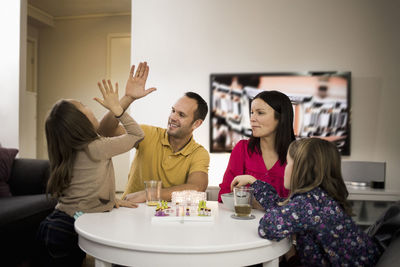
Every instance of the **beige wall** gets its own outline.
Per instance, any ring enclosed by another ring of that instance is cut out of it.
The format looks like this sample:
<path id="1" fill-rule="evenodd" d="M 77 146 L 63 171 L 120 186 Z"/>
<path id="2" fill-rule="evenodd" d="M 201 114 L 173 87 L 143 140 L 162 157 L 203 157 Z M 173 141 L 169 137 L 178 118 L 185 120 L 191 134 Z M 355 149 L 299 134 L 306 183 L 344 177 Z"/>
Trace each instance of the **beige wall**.
<path id="1" fill-rule="evenodd" d="M 45 143 L 44 123 L 47 113 L 55 102 L 62 98 L 71 98 L 78 99 L 93 110 L 97 118 L 101 118 L 105 111 L 98 103 L 91 99 L 95 96 L 99 96 L 97 85 L 97 81 L 106 77 L 107 65 L 107 35 L 113 33 L 130 33 L 130 16 L 115 16 L 98 18 L 63 20 L 55 20 L 55 28 L 45 27 L 39 29 L 39 40 L 38 101 L 38 158 L 47 158 L 47 149 Z M 123 85 L 126 81 L 118 81 Z"/>
<path id="2" fill-rule="evenodd" d="M 26 22 L 26 11 L 27 9 L 26 0 L 12 1 L 8 3 L 3 3 L 0 12 L 0 31 L 2 35 L 0 46 L 0 56 L 1 60 L 0 69 L 0 121 L 1 125 L 0 136 L 0 144 L 4 147 L 19 148 L 20 127 L 19 112 L 19 106 L 21 95 L 20 91 L 24 90 L 25 86 L 25 70 L 26 46 L 24 42 L 26 41 L 26 30 L 23 26 Z"/>
<path id="3" fill-rule="evenodd" d="M 209 74 L 216 72 L 257 72 L 280 71 L 333 70 L 352 71 L 352 111 L 351 156 L 344 159 L 387 162 L 387 188 L 400 190 L 400 121 L 397 117 L 397 103 L 400 98 L 400 36 L 398 32 L 400 2 L 395 0 L 373 1 L 374 0 L 334 1 L 306 0 L 302 1 L 276 0 L 256 0 L 252 1 L 230 0 L 171 0 L 167 1 L 147 0 L 134 0 L 132 7 L 132 62 L 148 60 L 151 70 L 148 85 L 158 87 L 158 91 L 145 100 L 134 103 L 133 112 L 138 121 L 165 127 L 170 108 L 176 99 L 186 91 L 191 90 L 199 92 L 205 99 L 209 101 Z M 212 154 L 211 158 L 210 177 L 209 185 L 219 185 L 229 158 L 229 154 Z M 209 144 L 209 124 L 208 120 L 195 132 L 195 139 L 208 148 Z"/>

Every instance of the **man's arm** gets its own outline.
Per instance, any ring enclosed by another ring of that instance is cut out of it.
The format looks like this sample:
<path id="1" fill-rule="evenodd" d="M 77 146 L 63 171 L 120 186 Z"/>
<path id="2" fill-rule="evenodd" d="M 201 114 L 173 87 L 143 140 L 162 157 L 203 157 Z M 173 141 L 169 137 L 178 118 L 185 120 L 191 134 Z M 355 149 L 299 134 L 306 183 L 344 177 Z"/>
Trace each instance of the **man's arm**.
<path id="1" fill-rule="evenodd" d="M 171 201 L 172 192 L 177 191 L 189 190 L 193 190 L 203 192 L 205 192 L 207 188 L 208 184 L 208 174 L 204 172 L 200 171 L 197 171 L 190 174 L 189 175 L 186 184 L 179 185 L 167 188 L 163 188 L 161 191 L 161 196 L 162 200 Z"/>
<path id="2" fill-rule="evenodd" d="M 208 174 L 201 171 L 197 171 L 192 173 L 188 175 L 187 183 L 180 185 L 175 186 L 161 189 L 161 200 L 171 201 L 172 192 L 177 191 L 190 190 L 194 190 L 204 192 L 206 191 L 208 184 Z M 145 191 L 140 191 L 126 195 L 125 199 L 135 203 L 146 202 Z"/>
<path id="3" fill-rule="evenodd" d="M 145 90 L 145 86 L 147 79 L 149 71 L 149 67 L 146 62 L 142 63 L 141 61 L 135 73 L 135 65 L 132 66 L 130 72 L 126 85 L 125 94 L 120 100 L 120 104 L 124 111 L 129 108 L 132 102 L 143 97 L 156 90 L 154 87 L 149 89 Z M 108 112 L 101 121 L 99 126 L 98 133 L 103 136 L 109 137 L 121 135 L 125 133 L 124 129 L 119 123 L 112 113 Z"/>

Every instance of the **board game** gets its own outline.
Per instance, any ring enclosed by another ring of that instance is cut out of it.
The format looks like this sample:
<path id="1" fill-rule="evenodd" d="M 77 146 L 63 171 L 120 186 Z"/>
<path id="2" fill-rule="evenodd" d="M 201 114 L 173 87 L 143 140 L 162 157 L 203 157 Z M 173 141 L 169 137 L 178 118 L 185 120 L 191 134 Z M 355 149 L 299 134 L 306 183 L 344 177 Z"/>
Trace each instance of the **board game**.
<path id="1" fill-rule="evenodd" d="M 152 223 L 173 222 L 213 222 L 214 218 L 212 210 L 208 208 L 205 200 L 201 200 L 198 205 L 190 204 L 182 204 L 178 203 L 172 204 L 165 201 L 161 201 L 155 209 L 154 215 L 152 217 Z"/>

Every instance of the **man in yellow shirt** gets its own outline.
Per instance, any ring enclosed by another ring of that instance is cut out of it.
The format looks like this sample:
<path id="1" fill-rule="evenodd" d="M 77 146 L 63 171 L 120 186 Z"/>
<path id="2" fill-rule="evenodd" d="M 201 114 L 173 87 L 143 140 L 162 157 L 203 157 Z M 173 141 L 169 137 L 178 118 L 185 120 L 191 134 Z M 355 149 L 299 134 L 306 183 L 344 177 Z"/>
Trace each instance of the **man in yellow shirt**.
<path id="1" fill-rule="evenodd" d="M 171 201 L 171 195 L 173 191 L 190 190 L 205 191 L 208 185 L 208 179 L 209 155 L 205 148 L 193 140 L 193 131 L 201 125 L 207 114 L 208 110 L 207 103 L 197 94 L 193 92 L 186 92 L 172 107 L 168 122 L 167 129 L 145 125 L 140 125 L 145 134 L 145 138 L 140 143 L 136 144 L 136 154 L 129 174 L 128 185 L 124 193 L 122 198 L 134 202 L 145 202 L 144 181 L 149 180 L 158 180 L 162 181 L 161 199 Z M 139 64 L 138 69 L 135 75 L 133 66 L 127 82 L 125 96 L 121 99 L 122 107 L 126 110 L 132 102 L 152 92 L 157 89 L 153 88 L 145 90 L 145 84 L 149 69 L 146 62 Z M 103 119 L 100 127 L 108 137 L 112 131 L 114 135 L 119 135 L 123 133 L 123 128 L 118 125 L 118 121 L 108 113 Z M 110 120 L 115 120 L 114 124 L 110 123 Z M 108 126 L 113 124 L 113 128 Z"/>

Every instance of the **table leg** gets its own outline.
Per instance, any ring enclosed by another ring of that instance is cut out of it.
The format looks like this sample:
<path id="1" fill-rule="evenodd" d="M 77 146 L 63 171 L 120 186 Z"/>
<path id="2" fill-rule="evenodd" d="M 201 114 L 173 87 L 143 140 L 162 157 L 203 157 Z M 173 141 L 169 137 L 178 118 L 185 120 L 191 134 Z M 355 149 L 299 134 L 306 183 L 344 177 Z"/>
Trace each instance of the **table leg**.
<path id="1" fill-rule="evenodd" d="M 272 260 L 268 262 L 264 262 L 262 266 L 265 267 L 278 267 L 279 265 L 279 258 Z"/>
<path id="2" fill-rule="evenodd" d="M 95 258 L 95 267 L 111 267 L 112 265 L 111 263 L 105 262 L 99 259 Z"/>

